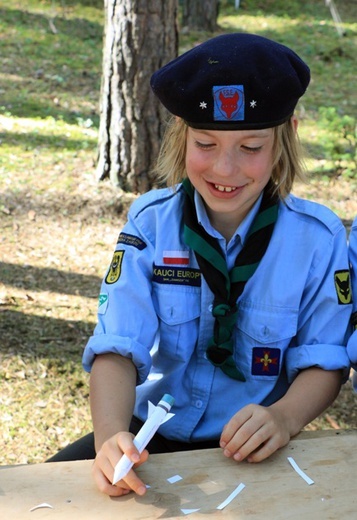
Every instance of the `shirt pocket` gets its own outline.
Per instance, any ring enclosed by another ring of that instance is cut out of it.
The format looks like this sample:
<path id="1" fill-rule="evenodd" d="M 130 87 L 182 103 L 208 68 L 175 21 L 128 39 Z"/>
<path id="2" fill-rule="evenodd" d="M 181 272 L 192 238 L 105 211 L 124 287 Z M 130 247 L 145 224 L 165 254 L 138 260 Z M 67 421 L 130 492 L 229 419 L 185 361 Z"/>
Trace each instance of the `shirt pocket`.
<path id="1" fill-rule="evenodd" d="M 237 364 L 243 366 L 245 375 L 250 379 L 271 380 L 277 379 L 281 372 L 285 357 L 285 352 L 291 343 L 292 339 L 296 336 L 298 319 L 298 310 L 290 309 L 283 309 L 278 307 L 268 306 L 255 306 L 250 304 L 240 305 L 236 329 L 235 356 Z"/>
<path id="2" fill-rule="evenodd" d="M 198 339 L 200 308 L 200 289 L 191 288 L 183 290 L 169 290 L 159 287 L 154 289 L 153 294 L 154 306 L 159 319 L 159 338 L 158 347 L 160 355 L 164 356 L 173 360 L 188 361 L 194 350 Z"/>

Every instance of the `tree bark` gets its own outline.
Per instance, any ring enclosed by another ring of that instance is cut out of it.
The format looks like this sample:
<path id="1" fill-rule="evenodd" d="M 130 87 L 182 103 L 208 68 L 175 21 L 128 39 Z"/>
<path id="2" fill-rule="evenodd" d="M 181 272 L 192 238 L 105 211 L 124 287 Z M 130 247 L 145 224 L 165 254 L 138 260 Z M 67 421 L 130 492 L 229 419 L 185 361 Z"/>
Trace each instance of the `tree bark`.
<path id="1" fill-rule="evenodd" d="M 211 32 L 215 31 L 217 28 L 217 22 L 220 0 L 183 0 L 182 5 L 182 26 L 190 30 L 203 30 Z"/>
<path id="2" fill-rule="evenodd" d="M 142 193 L 156 186 L 156 181 L 150 173 L 158 153 L 165 123 L 166 112 L 150 90 L 150 78 L 153 72 L 177 56 L 178 48 L 177 13 L 177 0 L 105 0 L 105 13 L 106 17 L 103 50 L 103 66 L 100 105 L 100 119 L 97 176 L 100 181 L 108 177 L 113 184 L 127 192 Z"/>

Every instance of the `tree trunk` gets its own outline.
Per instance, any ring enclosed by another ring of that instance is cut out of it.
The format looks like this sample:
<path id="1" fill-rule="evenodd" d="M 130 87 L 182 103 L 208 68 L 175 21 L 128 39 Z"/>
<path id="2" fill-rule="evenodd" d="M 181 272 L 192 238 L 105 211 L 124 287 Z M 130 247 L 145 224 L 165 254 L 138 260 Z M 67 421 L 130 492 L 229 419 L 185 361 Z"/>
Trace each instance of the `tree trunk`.
<path id="1" fill-rule="evenodd" d="M 212 32 L 217 29 L 217 22 L 220 0 L 182 0 L 182 26 L 190 30 L 202 30 Z"/>
<path id="2" fill-rule="evenodd" d="M 99 141 L 97 176 L 99 180 L 109 177 L 113 184 L 128 192 L 143 193 L 157 184 L 150 174 L 159 150 L 164 127 L 165 111 L 151 91 L 150 78 L 153 72 L 177 56 L 178 48 L 177 15 L 177 0 L 105 0 L 105 11 L 106 17 L 103 52 L 103 67 L 101 91 Z"/>

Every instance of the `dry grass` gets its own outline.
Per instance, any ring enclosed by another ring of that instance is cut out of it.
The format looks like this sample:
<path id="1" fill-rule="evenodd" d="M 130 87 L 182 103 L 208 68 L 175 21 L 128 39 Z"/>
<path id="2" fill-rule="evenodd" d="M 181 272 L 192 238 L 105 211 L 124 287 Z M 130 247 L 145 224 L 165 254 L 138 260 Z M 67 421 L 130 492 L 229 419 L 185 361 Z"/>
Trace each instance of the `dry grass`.
<path id="1" fill-rule="evenodd" d="M 2 234 L 0 245 L 0 310 L 1 356 L 0 378 L 2 389 L 0 400 L 0 418 L 5 449 L 1 449 L 0 464 L 32 462 L 39 462 L 91 428 L 88 400 L 88 377 L 81 367 L 82 350 L 95 324 L 98 292 L 101 278 L 110 258 L 122 220 L 120 214 L 127 205 L 125 198 L 118 199 L 108 185 L 97 186 L 92 176 L 86 182 L 78 171 L 78 184 L 69 195 L 55 191 L 44 202 L 42 197 L 34 195 L 25 198 L 9 196 L 5 199 L 1 219 Z"/>

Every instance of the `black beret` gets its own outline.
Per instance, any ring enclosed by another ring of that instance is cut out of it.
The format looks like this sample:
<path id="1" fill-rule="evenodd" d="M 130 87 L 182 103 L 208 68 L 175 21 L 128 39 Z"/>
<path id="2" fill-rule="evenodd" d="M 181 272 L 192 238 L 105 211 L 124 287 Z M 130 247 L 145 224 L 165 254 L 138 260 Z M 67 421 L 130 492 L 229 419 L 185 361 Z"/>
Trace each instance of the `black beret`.
<path id="1" fill-rule="evenodd" d="M 294 51 L 283 45 L 269 39 L 257 35 L 244 33 L 232 33 L 215 37 L 197 46 L 173 60 L 153 74 L 151 80 L 152 90 L 169 112 L 184 119 L 188 125 L 195 128 L 228 130 L 241 129 L 261 129 L 276 126 L 288 120 L 293 113 L 298 100 L 304 93 L 310 81 L 310 69 Z"/>

